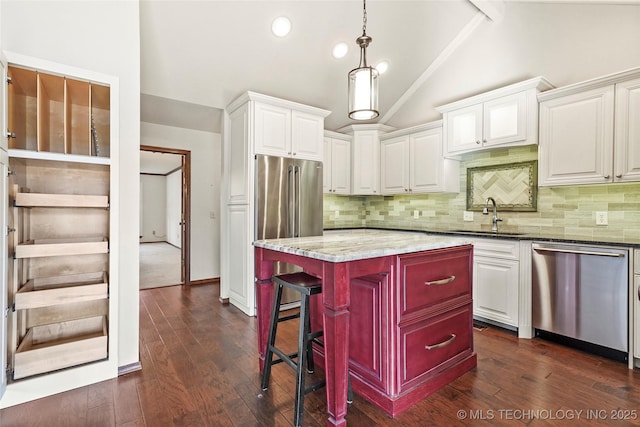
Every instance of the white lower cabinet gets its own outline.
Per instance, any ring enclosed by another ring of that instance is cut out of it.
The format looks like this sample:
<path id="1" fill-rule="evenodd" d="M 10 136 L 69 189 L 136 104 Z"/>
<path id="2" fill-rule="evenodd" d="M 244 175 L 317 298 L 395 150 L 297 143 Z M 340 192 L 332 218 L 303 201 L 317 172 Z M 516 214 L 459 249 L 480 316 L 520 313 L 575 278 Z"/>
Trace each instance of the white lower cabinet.
<path id="1" fill-rule="evenodd" d="M 476 318 L 518 328 L 519 284 L 519 242 L 515 240 L 485 239 L 477 239 L 474 243 L 473 290 L 473 313 Z"/>
<path id="2" fill-rule="evenodd" d="M 225 233 L 227 233 L 226 240 L 228 244 L 226 257 L 228 263 L 227 278 L 229 288 L 228 292 L 229 302 L 240 309 L 249 316 L 255 316 L 255 287 L 246 285 L 253 277 L 253 250 L 247 250 L 246 245 L 250 238 L 253 230 L 253 213 L 248 205 L 228 205 L 226 214 L 227 226 Z"/>

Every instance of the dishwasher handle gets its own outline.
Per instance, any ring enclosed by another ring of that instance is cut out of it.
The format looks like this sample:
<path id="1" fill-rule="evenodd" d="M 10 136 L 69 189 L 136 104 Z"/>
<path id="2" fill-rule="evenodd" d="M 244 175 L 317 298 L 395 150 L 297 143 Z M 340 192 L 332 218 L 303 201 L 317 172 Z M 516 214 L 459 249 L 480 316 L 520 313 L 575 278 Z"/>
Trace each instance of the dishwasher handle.
<path id="1" fill-rule="evenodd" d="M 537 252 L 554 252 L 574 254 L 582 255 L 586 255 L 603 256 L 620 258 L 626 255 L 622 253 L 615 253 L 592 251 L 579 250 L 567 249 L 556 248 L 542 247 L 533 247 L 533 250 Z"/>

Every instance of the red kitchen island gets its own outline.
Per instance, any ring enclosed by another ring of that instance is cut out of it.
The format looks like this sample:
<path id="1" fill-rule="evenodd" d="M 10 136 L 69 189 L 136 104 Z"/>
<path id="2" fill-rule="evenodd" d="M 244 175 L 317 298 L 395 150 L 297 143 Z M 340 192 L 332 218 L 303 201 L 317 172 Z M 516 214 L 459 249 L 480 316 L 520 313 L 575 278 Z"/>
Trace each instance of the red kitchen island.
<path id="1" fill-rule="evenodd" d="M 272 281 L 274 262 L 280 261 L 298 265 L 306 272 L 323 280 L 323 291 L 315 302 L 316 312 L 321 312 L 324 331 L 324 351 L 318 351 L 317 357 L 324 360 L 328 417 L 327 426 L 346 426 L 347 374 L 351 375 L 353 390 L 393 417 L 476 366 L 477 358 L 473 349 L 472 316 L 472 274 L 473 248 L 465 238 L 428 235 L 424 233 L 380 230 L 351 230 L 310 237 L 254 241 L 259 354 L 261 371 L 263 367 L 274 291 Z"/>

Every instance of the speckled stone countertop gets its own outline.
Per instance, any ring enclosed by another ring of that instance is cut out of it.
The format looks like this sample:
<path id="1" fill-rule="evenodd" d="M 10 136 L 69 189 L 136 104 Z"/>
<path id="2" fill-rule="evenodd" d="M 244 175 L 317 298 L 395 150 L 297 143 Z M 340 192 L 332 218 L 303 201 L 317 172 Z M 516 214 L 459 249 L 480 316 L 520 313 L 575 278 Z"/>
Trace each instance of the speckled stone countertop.
<path id="1" fill-rule="evenodd" d="M 315 236 L 295 238 L 260 240 L 253 242 L 254 246 L 331 262 L 340 262 L 425 251 L 471 244 L 471 240 L 462 236 L 440 235 L 429 235 L 423 232 L 399 231 L 372 229 L 354 229 L 327 232 L 322 236 Z"/>

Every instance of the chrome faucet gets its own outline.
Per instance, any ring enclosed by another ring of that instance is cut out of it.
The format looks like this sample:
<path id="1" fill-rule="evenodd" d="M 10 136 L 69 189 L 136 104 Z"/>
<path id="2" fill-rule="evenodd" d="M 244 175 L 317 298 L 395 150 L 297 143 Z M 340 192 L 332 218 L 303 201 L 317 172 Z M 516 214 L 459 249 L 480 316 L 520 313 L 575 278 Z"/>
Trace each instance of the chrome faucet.
<path id="1" fill-rule="evenodd" d="M 485 202 L 485 205 L 482 212 L 484 216 L 489 214 L 488 208 L 489 202 L 492 202 L 493 206 L 493 210 L 492 227 L 491 231 L 497 233 L 498 231 L 498 225 L 497 225 L 499 221 L 502 221 L 502 219 L 498 217 L 497 212 L 497 205 L 495 201 L 492 197 L 488 197 Z"/>

